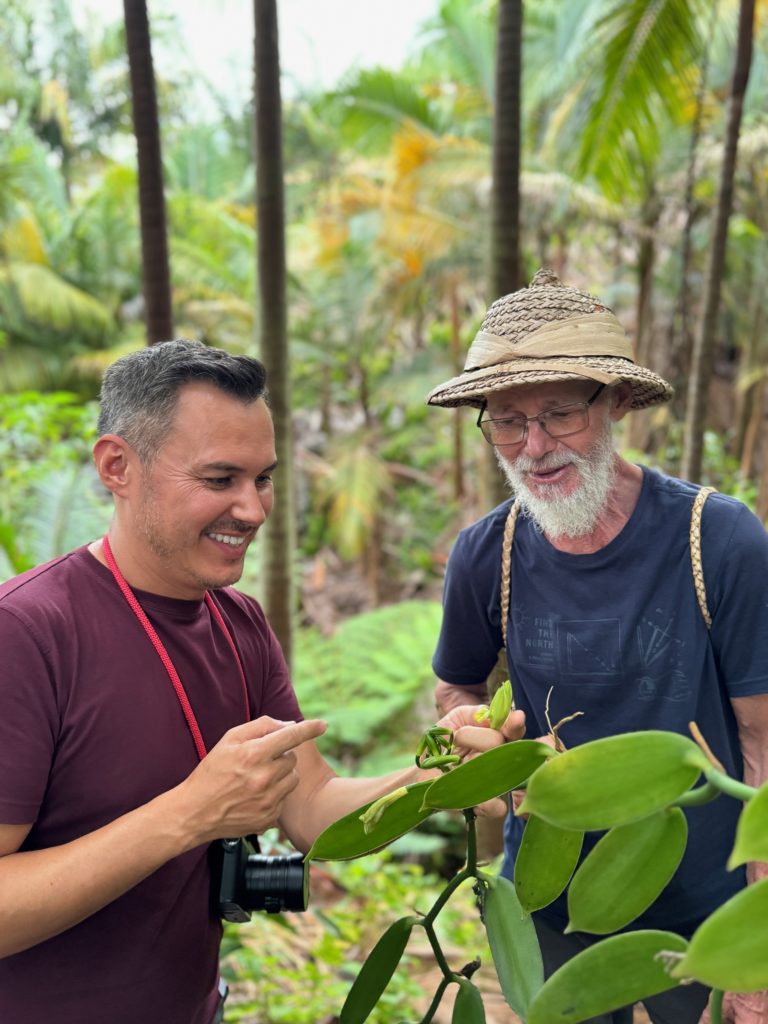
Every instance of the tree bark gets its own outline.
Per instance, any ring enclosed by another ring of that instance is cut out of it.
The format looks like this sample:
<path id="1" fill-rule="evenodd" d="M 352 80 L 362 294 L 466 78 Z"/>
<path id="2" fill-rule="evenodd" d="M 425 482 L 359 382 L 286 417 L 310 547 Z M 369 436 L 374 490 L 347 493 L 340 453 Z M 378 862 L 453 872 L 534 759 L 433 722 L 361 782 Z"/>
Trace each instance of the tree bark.
<path id="1" fill-rule="evenodd" d="M 707 397 L 710 383 L 721 293 L 721 282 L 724 275 L 728 225 L 731 213 L 737 152 L 744 98 L 748 83 L 752 57 L 755 0 L 741 0 L 740 5 L 737 44 L 715 221 L 707 272 L 703 315 L 695 338 L 692 363 L 688 389 L 684 449 L 680 475 L 685 479 L 698 480 L 701 474 Z"/>
<path id="2" fill-rule="evenodd" d="M 661 212 L 661 204 L 650 175 L 646 179 L 645 193 L 641 213 L 641 228 L 638 255 L 638 292 L 636 309 L 635 356 L 638 365 L 652 366 L 651 354 L 654 330 L 653 315 L 653 298 L 656 257 L 656 233 Z M 647 445 L 650 432 L 650 419 L 645 411 L 634 412 L 628 424 L 627 437 L 629 448 L 643 451 Z"/>
<path id="3" fill-rule="evenodd" d="M 453 497 L 459 506 L 463 500 L 465 495 L 464 470 L 463 421 L 463 406 L 458 406 L 451 410 L 453 421 L 453 441 L 452 464 Z M 449 296 L 451 315 L 451 350 L 453 361 L 453 371 L 455 375 L 461 372 L 461 341 L 458 290 L 455 280 L 450 286 Z"/>
<path id="4" fill-rule="evenodd" d="M 523 0 L 499 0 L 498 15 L 492 157 L 492 185 L 490 227 L 491 243 L 489 277 L 490 302 L 522 287 L 520 247 L 521 84 Z M 508 496 L 506 483 L 496 464 L 493 452 L 489 449 L 491 504 L 498 504 Z"/>
<path id="5" fill-rule="evenodd" d="M 705 45 L 699 70 L 700 78 L 696 94 L 696 103 L 690 138 L 686 178 L 684 205 L 686 219 L 683 231 L 680 261 L 680 287 L 676 308 L 671 321 L 668 377 L 676 391 L 672 401 L 675 415 L 683 415 L 683 403 L 679 388 L 685 377 L 685 370 L 690 364 L 692 349 L 690 268 L 691 264 L 693 227 L 700 208 L 694 196 L 696 180 L 698 154 L 702 133 L 703 118 L 710 61 L 720 0 L 713 0 Z"/>
<path id="6" fill-rule="evenodd" d="M 290 667 L 292 659 L 292 631 L 294 606 L 293 559 L 295 548 L 293 453 L 286 295 L 286 257 L 279 46 L 276 0 L 254 0 L 255 50 L 255 74 L 254 78 L 256 171 L 258 292 L 259 296 L 259 350 L 268 374 L 269 400 L 275 428 L 278 467 L 274 475 L 276 496 L 275 506 L 265 531 L 265 572 L 264 595 L 265 611 Z"/>
<path id="7" fill-rule="evenodd" d="M 752 475 L 752 462 L 755 443 L 754 429 L 752 416 L 756 403 L 756 399 L 762 389 L 764 378 L 759 368 L 759 363 L 763 326 L 763 292 L 761 291 L 762 275 L 754 274 L 751 284 L 750 311 L 750 329 L 746 344 L 741 350 L 736 392 L 736 428 L 735 451 L 741 465 L 741 474 L 744 479 Z"/>
<path id="8" fill-rule="evenodd" d="M 146 0 L 124 0 L 124 16 L 132 96 L 133 121 L 137 147 L 143 287 L 147 341 L 149 345 L 173 338 L 172 296 L 167 234 L 160 132 Z"/>
<path id="9" fill-rule="evenodd" d="M 498 29 L 495 84 L 495 106 L 493 124 L 490 292 L 491 301 L 521 287 L 520 240 L 519 236 L 521 121 L 522 17 L 522 0 L 500 0 L 498 11 Z"/>

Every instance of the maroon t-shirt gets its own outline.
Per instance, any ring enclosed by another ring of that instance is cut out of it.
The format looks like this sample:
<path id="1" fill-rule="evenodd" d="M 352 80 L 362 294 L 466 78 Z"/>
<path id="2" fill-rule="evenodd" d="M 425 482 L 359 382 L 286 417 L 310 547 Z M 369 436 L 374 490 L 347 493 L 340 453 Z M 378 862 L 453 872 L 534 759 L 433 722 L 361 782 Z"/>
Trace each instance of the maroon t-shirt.
<path id="1" fill-rule="evenodd" d="M 0 824 L 34 823 L 22 849 L 48 848 L 87 834 L 177 785 L 195 768 L 198 758 L 189 728 L 164 666 L 107 569 L 83 548 L 0 585 Z M 5 1024 L 79 1024 L 108 1020 L 112 1024 L 210 1024 L 216 1005 L 220 924 L 210 913 L 207 847 L 201 847 L 170 861 L 139 885 L 77 926 L 30 949 L 0 961 L 0 1020 Z M 204 602 L 181 601 L 136 591 L 137 597 L 169 653 L 190 700 L 208 750 L 232 727 L 245 721 L 245 705 L 239 671 L 230 646 Z M 237 647 L 246 676 L 251 718 L 266 715 L 290 721 L 301 717 L 282 653 L 258 603 L 227 587 L 213 594 Z"/>

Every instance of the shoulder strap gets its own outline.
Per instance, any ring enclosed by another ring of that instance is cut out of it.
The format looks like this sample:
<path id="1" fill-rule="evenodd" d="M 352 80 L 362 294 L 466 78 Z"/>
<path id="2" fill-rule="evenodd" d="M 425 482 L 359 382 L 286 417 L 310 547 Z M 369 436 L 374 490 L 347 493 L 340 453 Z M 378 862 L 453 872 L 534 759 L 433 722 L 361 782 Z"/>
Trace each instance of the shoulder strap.
<path id="1" fill-rule="evenodd" d="M 708 629 L 711 627 L 712 622 L 707 603 L 701 552 L 701 524 L 703 507 L 710 494 L 716 493 L 716 489 L 711 487 L 702 487 L 697 494 L 692 507 L 689 538 L 693 577 L 697 598 L 702 615 Z M 505 523 L 502 547 L 500 595 L 501 612 L 502 650 L 506 648 L 510 598 L 511 553 L 519 507 L 515 501 L 511 507 Z"/>
<path id="2" fill-rule="evenodd" d="M 506 650 L 507 633 L 510 599 L 511 553 L 519 507 L 518 503 L 514 501 L 511 507 L 505 523 L 502 548 L 500 596 L 501 610 L 502 651 Z"/>
<path id="3" fill-rule="evenodd" d="M 710 494 L 716 493 L 716 489 L 711 487 L 701 487 L 697 494 L 692 507 L 690 527 L 690 550 L 694 583 L 697 597 L 702 616 L 708 629 L 712 627 L 712 621 L 707 602 L 701 552 L 701 525 L 703 506 Z"/>

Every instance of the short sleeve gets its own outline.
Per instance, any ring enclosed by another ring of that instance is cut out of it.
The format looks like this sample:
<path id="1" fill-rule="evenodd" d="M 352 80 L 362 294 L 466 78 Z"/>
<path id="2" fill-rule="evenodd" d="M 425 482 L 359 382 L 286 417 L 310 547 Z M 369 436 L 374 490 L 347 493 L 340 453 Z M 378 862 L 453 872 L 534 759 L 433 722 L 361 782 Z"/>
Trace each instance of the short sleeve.
<path id="1" fill-rule="evenodd" d="M 751 696 L 768 692 L 768 535 L 757 517 L 745 506 L 724 501 L 714 494 L 707 502 L 704 509 L 702 533 L 702 552 L 708 603 L 712 617 L 711 639 L 721 676 L 731 697 Z M 719 555 L 714 561 L 707 554 L 713 550 Z"/>
<path id="2" fill-rule="evenodd" d="M 500 600 L 498 595 L 500 578 L 501 535 L 497 544 L 484 545 L 477 543 L 468 530 L 460 534 L 449 557 L 444 584 L 442 624 L 432 666 L 437 677 L 451 684 L 463 686 L 482 685 L 495 665 L 502 642 L 500 619 Z"/>
<path id="3" fill-rule="evenodd" d="M 33 636 L 31 624 L 0 608 L 0 770 L 0 821 L 4 824 L 34 824 L 43 799 L 55 751 L 59 720 L 54 679 L 41 642 Z"/>

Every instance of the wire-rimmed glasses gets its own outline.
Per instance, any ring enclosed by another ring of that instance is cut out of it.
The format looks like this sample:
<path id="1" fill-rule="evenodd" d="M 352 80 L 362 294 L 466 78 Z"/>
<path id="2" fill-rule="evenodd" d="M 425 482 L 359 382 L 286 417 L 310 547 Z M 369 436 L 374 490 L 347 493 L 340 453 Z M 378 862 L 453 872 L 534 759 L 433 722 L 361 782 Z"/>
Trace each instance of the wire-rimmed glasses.
<path id="1" fill-rule="evenodd" d="M 606 384 L 601 384 L 592 396 L 584 401 L 571 403 L 543 411 L 531 417 L 512 416 L 500 418 L 482 418 L 487 410 L 484 406 L 480 411 L 477 423 L 486 441 L 493 446 L 515 445 L 524 442 L 527 436 L 529 422 L 536 421 L 553 440 L 574 435 L 587 428 L 589 421 L 589 410 L 605 388 Z"/>

